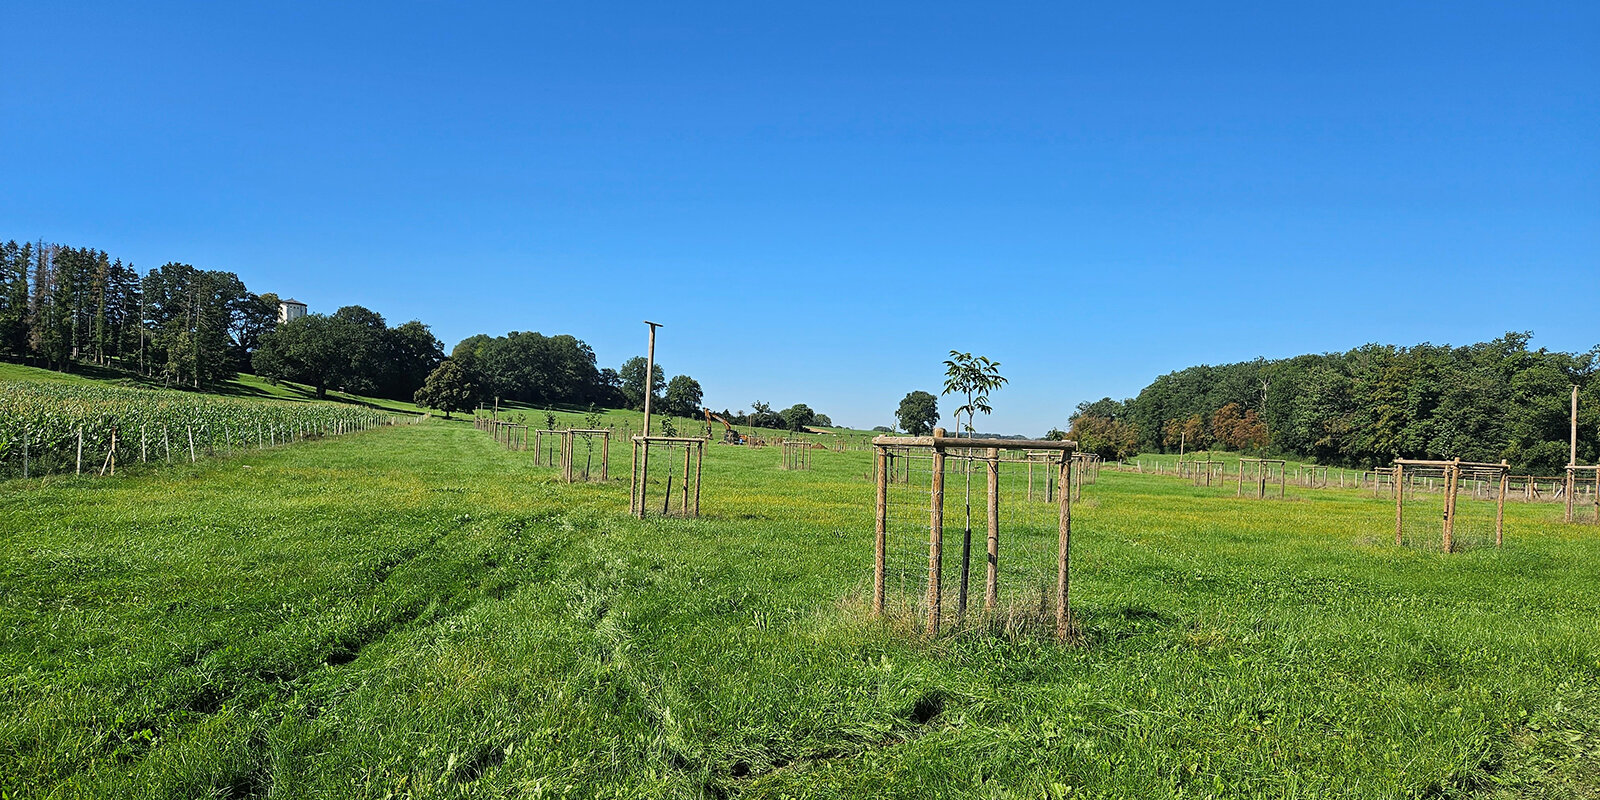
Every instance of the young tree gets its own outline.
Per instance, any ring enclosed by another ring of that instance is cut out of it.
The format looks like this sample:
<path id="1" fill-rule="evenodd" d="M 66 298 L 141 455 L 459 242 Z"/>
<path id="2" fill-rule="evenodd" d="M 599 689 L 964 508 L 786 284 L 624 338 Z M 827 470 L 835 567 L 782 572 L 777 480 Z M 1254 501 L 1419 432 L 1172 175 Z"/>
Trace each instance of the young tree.
<path id="1" fill-rule="evenodd" d="M 937 399 L 930 393 L 918 390 L 908 393 L 901 401 L 896 413 L 896 418 L 901 428 L 913 436 L 922 436 L 931 433 L 939 418 Z"/>
<path id="2" fill-rule="evenodd" d="M 468 410 L 475 398 L 475 390 L 467 370 L 452 360 L 446 358 L 428 375 L 422 387 L 415 392 L 414 401 L 417 405 L 445 412 L 445 418 L 450 419 L 451 412 Z"/>
<path id="3" fill-rule="evenodd" d="M 956 394 L 965 396 L 966 403 L 954 412 L 959 431 L 961 413 L 967 413 L 967 430 L 969 434 L 973 432 L 973 416 L 976 412 L 993 413 L 988 398 L 988 393 L 1004 385 L 1008 381 L 998 373 L 1000 364 L 982 356 L 977 356 L 952 350 L 950 354 L 951 358 L 945 361 L 946 375 L 943 394 Z"/>
<path id="4" fill-rule="evenodd" d="M 952 350 L 949 359 L 944 362 L 946 369 L 945 394 L 957 393 L 965 396 L 966 404 L 956 410 L 955 415 L 959 430 L 960 414 L 967 413 L 969 435 L 974 431 L 973 414 L 979 410 L 987 415 L 993 411 L 988 401 L 988 393 L 1001 387 L 1008 381 L 998 373 L 1000 364 L 982 356 L 977 356 Z M 964 613 L 970 572 L 971 530 L 971 461 L 965 461 L 965 514 L 958 614 Z"/>

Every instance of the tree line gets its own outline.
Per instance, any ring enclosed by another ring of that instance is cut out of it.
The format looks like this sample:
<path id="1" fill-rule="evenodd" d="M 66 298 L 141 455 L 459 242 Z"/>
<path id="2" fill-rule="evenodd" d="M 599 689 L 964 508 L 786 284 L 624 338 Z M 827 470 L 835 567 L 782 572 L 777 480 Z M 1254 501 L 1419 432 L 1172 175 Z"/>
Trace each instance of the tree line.
<path id="1" fill-rule="evenodd" d="M 1080 403 L 1067 434 L 1107 458 L 1124 458 L 1142 451 L 1167 453 L 1213 448 L 1293 456 L 1333 465 L 1368 467 L 1388 464 L 1396 457 L 1498 462 L 1504 459 L 1517 471 L 1554 475 L 1567 463 L 1570 391 L 1575 384 L 1580 389 L 1579 462 L 1593 464 L 1600 451 L 1600 345 L 1582 354 L 1529 348 L 1531 333 L 1509 333 L 1493 341 L 1459 347 L 1425 344 L 1410 347 L 1370 344 L 1342 353 L 1310 354 L 1284 359 L 1194 366 L 1158 377 L 1134 398 Z"/>
<path id="2" fill-rule="evenodd" d="M 233 379 L 239 372 L 252 371 L 270 380 L 302 382 L 313 386 L 321 397 L 331 388 L 392 398 L 409 398 L 443 357 L 442 348 L 424 323 L 415 320 L 390 329 L 381 315 L 360 306 L 347 306 L 330 315 L 312 314 L 280 325 L 278 295 L 250 292 L 235 273 L 170 262 L 145 273 L 100 249 L 9 241 L 0 246 L 0 356 L 65 372 L 82 362 L 122 369 L 169 385 L 196 388 Z"/>
<path id="3" fill-rule="evenodd" d="M 119 366 L 173 385 L 197 386 L 231 376 L 248 365 L 252 350 L 277 321 L 277 296 L 251 294 L 234 273 L 200 269 L 174 261 L 140 275 L 134 267 L 98 249 L 9 241 L 0 246 L 0 356 L 63 371 L 80 361 Z"/>

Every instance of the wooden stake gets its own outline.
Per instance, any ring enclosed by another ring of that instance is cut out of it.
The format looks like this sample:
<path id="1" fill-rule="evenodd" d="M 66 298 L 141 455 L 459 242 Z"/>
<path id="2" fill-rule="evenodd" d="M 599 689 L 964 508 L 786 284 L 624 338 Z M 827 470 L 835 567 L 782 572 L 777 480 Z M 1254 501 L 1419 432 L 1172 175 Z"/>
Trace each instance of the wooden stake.
<path id="1" fill-rule="evenodd" d="M 638 515 L 638 476 L 637 469 L 639 444 L 632 441 L 630 436 L 631 451 L 630 466 L 630 514 Z"/>
<path id="2" fill-rule="evenodd" d="M 883 615 L 886 589 L 886 561 L 888 469 L 888 456 L 885 448 L 877 446 L 875 456 L 876 500 L 874 553 L 875 557 L 872 611 L 875 616 Z"/>
<path id="3" fill-rule="evenodd" d="M 1503 540 L 1504 511 L 1509 482 L 1508 462 L 1503 460 L 1497 500 L 1497 509 L 1495 527 L 1495 548 L 1501 548 Z"/>
<path id="4" fill-rule="evenodd" d="M 1397 546 L 1403 546 L 1403 465 L 1395 464 L 1392 473 L 1396 500 L 1395 513 L 1395 538 Z"/>
<path id="5" fill-rule="evenodd" d="M 81 474 L 82 468 L 83 431 L 81 426 L 77 429 L 76 464 L 76 469 L 75 474 Z"/>
<path id="6" fill-rule="evenodd" d="M 694 487 L 693 517 L 699 518 L 700 515 L 701 481 L 703 469 L 703 463 L 704 445 L 696 445 L 696 453 Z"/>
<path id="7" fill-rule="evenodd" d="M 640 475 L 639 484 L 639 507 L 638 516 L 642 519 L 645 512 L 648 484 L 647 486 L 648 468 L 649 444 L 647 440 L 642 443 L 639 458 Z"/>
<path id="8" fill-rule="evenodd" d="M 1453 526 L 1460 471 L 1459 465 L 1454 464 L 1446 468 L 1445 481 L 1445 504 L 1442 537 L 1442 548 L 1444 553 L 1451 553 L 1453 548 Z"/>
<path id="9" fill-rule="evenodd" d="M 999 536 L 999 505 L 1000 501 L 999 482 L 999 450 L 990 447 L 987 451 L 987 559 L 984 604 L 985 612 L 993 613 L 998 605 L 998 558 Z"/>
<path id="10" fill-rule="evenodd" d="M 1058 553 L 1057 561 L 1058 573 L 1056 596 L 1056 633 L 1058 640 L 1065 640 L 1072 634 L 1069 604 L 1069 583 L 1071 516 L 1071 496 L 1069 486 L 1071 466 L 1071 458 L 1063 452 L 1059 463 L 1058 484 L 1059 482 Z"/>
<path id="11" fill-rule="evenodd" d="M 937 635 L 940 627 L 942 588 L 942 553 L 945 457 L 942 447 L 936 446 L 933 451 L 933 458 L 930 494 L 930 526 L 927 593 L 927 614 L 926 629 L 929 636 Z M 936 428 L 933 434 L 936 439 L 945 437 L 945 428 Z"/>

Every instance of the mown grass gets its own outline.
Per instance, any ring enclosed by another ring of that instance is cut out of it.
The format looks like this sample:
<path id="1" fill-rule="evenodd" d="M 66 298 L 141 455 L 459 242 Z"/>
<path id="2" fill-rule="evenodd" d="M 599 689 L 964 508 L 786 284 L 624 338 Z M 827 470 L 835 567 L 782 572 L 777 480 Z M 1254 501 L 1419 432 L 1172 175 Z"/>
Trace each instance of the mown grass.
<path id="1" fill-rule="evenodd" d="M 1084 642 L 955 632 L 930 641 L 862 614 L 871 561 L 870 454 L 816 452 L 811 472 L 782 472 L 777 449 L 708 448 L 702 520 L 631 519 L 623 483 L 566 486 L 469 426 L 426 422 L 123 479 L 58 478 L 0 486 L 0 793 L 22 797 L 637 797 L 1584 797 L 1600 793 L 1600 632 L 1594 620 L 1600 539 L 1592 529 L 1561 526 L 1557 507 L 1513 505 L 1506 546 L 1448 554 L 1393 546 L 1391 506 L 1357 492 L 1310 492 L 1284 503 L 1234 499 L 1232 487 L 1195 488 L 1170 477 L 1104 472 L 1075 513 L 1073 593 Z"/>

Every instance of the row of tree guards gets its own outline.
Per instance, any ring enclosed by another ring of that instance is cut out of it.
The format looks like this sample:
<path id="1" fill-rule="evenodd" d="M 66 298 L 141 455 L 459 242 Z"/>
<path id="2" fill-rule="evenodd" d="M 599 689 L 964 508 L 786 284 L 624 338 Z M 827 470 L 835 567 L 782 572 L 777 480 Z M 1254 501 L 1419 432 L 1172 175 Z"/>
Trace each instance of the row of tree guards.
<path id="1" fill-rule="evenodd" d="M 875 557 L 872 611 L 875 616 L 885 616 L 889 585 L 891 456 L 908 460 L 926 456 L 930 462 L 925 512 L 928 525 L 927 579 L 922 585 L 925 630 L 928 635 L 938 635 L 945 618 L 944 547 L 946 520 L 946 464 L 952 458 L 968 469 L 967 520 L 961 542 L 961 558 L 954 624 L 966 622 L 972 546 L 970 487 L 972 467 L 983 469 L 985 523 L 987 544 L 983 607 L 985 616 L 992 618 L 1002 608 L 1000 595 L 1002 518 L 1006 513 L 1001 504 L 1002 465 L 1019 470 L 1024 463 L 1029 471 L 1041 463 L 1036 454 L 1050 453 L 1049 468 L 1055 473 L 1053 495 L 1056 508 L 1056 571 L 1053 597 L 1041 597 L 1037 610 L 1042 615 L 1053 608 L 1055 635 L 1062 640 L 1075 634 L 1069 608 L 1069 582 L 1073 453 L 1076 442 L 948 437 L 941 427 L 928 437 L 875 436 Z M 1027 455 L 1022 459 L 1002 458 L 1002 454 L 1020 451 Z"/>
<path id="2" fill-rule="evenodd" d="M 566 483 L 597 481 L 602 482 L 609 480 L 609 450 L 611 431 L 603 428 L 585 429 L 570 428 L 557 430 L 532 428 L 528 425 L 497 421 L 491 418 L 474 417 L 475 427 L 490 433 L 496 442 L 503 444 L 509 450 L 535 452 L 535 465 L 559 467 L 560 480 Z M 581 445 L 582 461 L 578 460 Z"/>

